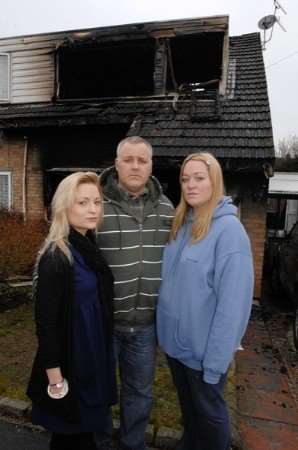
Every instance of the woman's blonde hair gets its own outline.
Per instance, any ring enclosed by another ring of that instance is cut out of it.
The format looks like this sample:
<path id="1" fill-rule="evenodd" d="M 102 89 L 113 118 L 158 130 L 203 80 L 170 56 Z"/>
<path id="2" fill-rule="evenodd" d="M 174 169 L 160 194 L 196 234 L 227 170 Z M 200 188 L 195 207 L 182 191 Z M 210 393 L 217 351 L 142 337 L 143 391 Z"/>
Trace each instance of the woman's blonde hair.
<path id="1" fill-rule="evenodd" d="M 70 229 L 70 225 L 67 216 L 67 210 L 74 204 L 78 187 L 82 184 L 94 184 L 98 189 L 101 199 L 102 197 L 102 190 L 100 186 L 98 175 L 93 172 L 76 172 L 63 179 L 58 186 L 52 200 L 51 207 L 52 218 L 49 233 L 39 253 L 38 260 L 44 252 L 49 248 L 53 251 L 58 247 L 66 256 L 71 263 L 72 257 L 68 245 L 68 237 Z M 103 208 L 101 212 L 101 217 L 97 226 L 98 226 L 102 219 L 103 215 Z"/>
<path id="2" fill-rule="evenodd" d="M 208 232 L 214 211 L 218 204 L 224 194 L 224 186 L 222 170 L 218 161 L 212 154 L 206 152 L 196 153 L 188 155 L 183 162 L 181 167 L 179 181 L 182 186 L 182 178 L 185 166 L 190 161 L 201 161 L 206 165 L 212 185 L 212 192 L 210 200 L 202 207 L 199 216 L 194 216 L 194 220 L 192 230 L 192 238 L 193 242 L 201 240 L 205 237 Z M 170 235 L 170 240 L 175 239 L 179 230 L 185 222 L 189 210 L 189 206 L 185 200 L 181 188 L 181 198 L 176 210 Z"/>

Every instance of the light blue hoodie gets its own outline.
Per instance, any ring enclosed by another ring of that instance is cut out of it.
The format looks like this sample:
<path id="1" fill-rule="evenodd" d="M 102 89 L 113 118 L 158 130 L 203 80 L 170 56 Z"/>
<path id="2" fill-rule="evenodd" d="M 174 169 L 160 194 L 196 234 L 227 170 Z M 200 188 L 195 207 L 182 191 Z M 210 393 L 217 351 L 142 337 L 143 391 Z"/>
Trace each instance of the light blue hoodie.
<path id="1" fill-rule="evenodd" d="M 240 344 L 248 323 L 253 297 L 253 265 L 249 239 L 237 216 L 237 210 L 229 197 L 224 197 L 215 210 L 208 234 L 204 239 L 195 243 L 191 243 L 191 232 L 192 220 L 191 216 L 179 232 L 176 238 L 165 247 L 162 270 L 162 280 L 157 310 L 157 328 L 159 344 L 166 353 L 191 368 L 203 371 L 204 382 L 213 384 L 217 383 L 221 375 L 226 372 L 235 352 Z"/>

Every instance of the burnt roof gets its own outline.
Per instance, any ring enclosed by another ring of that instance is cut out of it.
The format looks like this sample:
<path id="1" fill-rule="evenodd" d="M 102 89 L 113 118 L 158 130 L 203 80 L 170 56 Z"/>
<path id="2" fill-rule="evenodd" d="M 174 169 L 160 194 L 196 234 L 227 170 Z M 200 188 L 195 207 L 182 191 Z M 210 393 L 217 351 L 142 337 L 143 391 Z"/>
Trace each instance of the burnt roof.
<path id="1" fill-rule="evenodd" d="M 230 38 L 230 52 L 229 77 L 227 95 L 219 100 L 219 120 L 190 120 L 189 115 L 185 114 L 182 107 L 178 104 L 178 112 L 174 114 L 170 106 L 158 112 L 153 121 L 151 116 L 144 115 L 140 133 L 152 143 L 157 154 L 162 155 L 172 154 L 177 155 L 185 155 L 192 151 L 209 151 L 221 158 L 274 158 L 274 149 L 271 120 L 263 58 L 259 33 L 255 33 L 236 37 Z M 197 115 L 199 115 L 200 104 L 199 102 Z M 204 111 L 204 102 L 200 108 Z"/>
<path id="2" fill-rule="evenodd" d="M 68 101 L 46 104 L 4 105 L 0 106 L 0 129 L 27 128 L 45 126 L 67 126 L 91 124 L 109 124 L 126 123 L 131 125 L 129 134 L 138 134 L 151 141 L 156 156 L 184 156 L 195 151 L 210 151 L 220 158 L 274 159 L 274 148 L 270 112 L 262 50 L 259 32 L 230 38 L 228 80 L 226 95 L 219 98 L 216 92 L 208 91 L 198 94 L 198 99 L 192 100 L 186 94 L 178 97 L 174 95 L 162 96 L 119 98 L 84 101 Z"/>

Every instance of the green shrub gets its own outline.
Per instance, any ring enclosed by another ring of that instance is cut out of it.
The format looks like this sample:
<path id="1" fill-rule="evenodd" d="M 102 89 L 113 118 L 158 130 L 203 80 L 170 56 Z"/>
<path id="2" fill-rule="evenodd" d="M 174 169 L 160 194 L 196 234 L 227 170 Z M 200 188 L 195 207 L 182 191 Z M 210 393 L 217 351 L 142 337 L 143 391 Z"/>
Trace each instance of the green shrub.
<path id="1" fill-rule="evenodd" d="M 24 222 L 21 214 L 4 210 L 0 210 L 0 247 L 1 251 L 0 266 L 0 280 L 13 275 L 30 275 L 34 264 L 37 252 L 46 234 L 46 226 L 45 222 L 39 221 L 29 221 L 25 223 Z"/>

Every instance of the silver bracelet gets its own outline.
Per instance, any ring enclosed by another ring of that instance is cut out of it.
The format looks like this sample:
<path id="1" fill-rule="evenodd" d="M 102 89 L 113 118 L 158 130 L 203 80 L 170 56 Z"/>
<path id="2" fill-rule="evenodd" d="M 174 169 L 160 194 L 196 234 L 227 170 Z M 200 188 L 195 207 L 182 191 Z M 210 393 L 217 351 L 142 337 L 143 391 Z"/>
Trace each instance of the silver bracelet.
<path id="1" fill-rule="evenodd" d="M 53 384 L 49 384 L 47 388 L 47 392 L 50 398 L 55 399 L 60 399 L 66 396 L 69 390 L 69 386 L 67 380 L 64 378 L 62 382 L 60 383 Z M 62 388 L 62 390 L 58 393 L 52 393 L 50 390 L 51 387 L 55 387 L 54 386 L 58 388 Z"/>
<path id="2" fill-rule="evenodd" d="M 50 382 L 49 385 L 50 387 L 54 387 L 61 388 L 63 386 L 64 380 L 63 378 L 60 382 L 51 384 Z"/>

